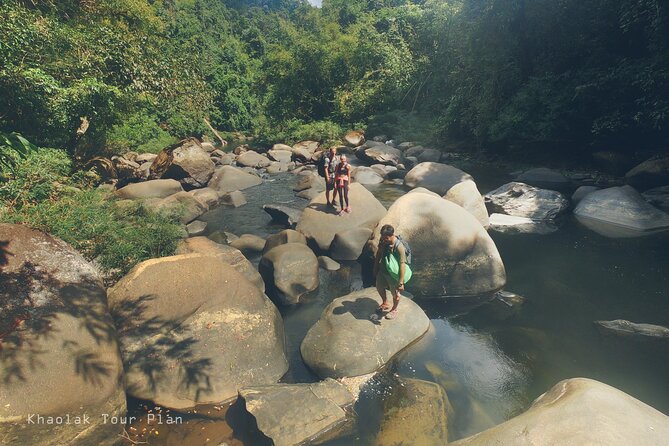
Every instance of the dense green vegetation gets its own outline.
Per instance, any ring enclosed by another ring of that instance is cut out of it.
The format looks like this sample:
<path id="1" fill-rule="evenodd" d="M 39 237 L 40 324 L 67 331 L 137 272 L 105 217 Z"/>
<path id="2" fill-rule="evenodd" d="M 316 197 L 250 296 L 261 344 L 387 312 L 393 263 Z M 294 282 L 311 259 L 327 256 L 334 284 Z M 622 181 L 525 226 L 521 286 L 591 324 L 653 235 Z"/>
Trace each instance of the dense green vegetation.
<path id="1" fill-rule="evenodd" d="M 206 133 L 205 117 L 219 130 L 257 135 L 263 143 L 333 134 L 345 128 L 365 127 L 440 141 L 458 140 L 493 150 L 518 145 L 534 150 L 600 148 L 627 150 L 666 145 L 669 108 L 669 6 L 658 0 L 324 0 L 322 9 L 313 7 L 303 0 L 89 0 L 83 1 L 7 0 L 0 7 L 0 131 L 19 132 L 40 146 L 62 147 L 79 156 L 128 150 L 155 151 L 181 137 Z M 85 134 L 77 133 L 84 116 L 90 124 Z"/>

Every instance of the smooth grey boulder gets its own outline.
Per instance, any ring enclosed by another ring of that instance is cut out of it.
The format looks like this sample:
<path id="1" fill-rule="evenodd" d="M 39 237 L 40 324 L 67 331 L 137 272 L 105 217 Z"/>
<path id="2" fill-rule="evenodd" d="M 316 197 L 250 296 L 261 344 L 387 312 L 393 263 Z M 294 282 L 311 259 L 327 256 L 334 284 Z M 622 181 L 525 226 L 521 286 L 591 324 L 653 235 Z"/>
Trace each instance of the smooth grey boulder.
<path id="1" fill-rule="evenodd" d="M 404 179 L 404 184 L 409 188 L 423 187 L 442 196 L 446 194 L 453 186 L 467 180 L 474 180 L 469 174 L 449 165 L 431 162 L 425 162 L 417 165 L 408 172 Z"/>
<path id="2" fill-rule="evenodd" d="M 368 164 L 380 164 L 396 166 L 400 161 L 402 154 L 400 150 L 384 144 L 380 144 L 369 146 L 369 141 L 366 144 L 356 149 L 355 154 L 358 159 Z"/>
<path id="3" fill-rule="evenodd" d="M 163 149 L 153 161 L 150 168 L 150 179 L 169 178 L 178 180 L 183 184 L 192 188 L 197 188 L 206 186 L 214 172 L 215 165 L 207 151 L 203 149 L 200 142 L 194 138 L 189 138 L 176 144 Z"/>
<path id="4" fill-rule="evenodd" d="M 485 446 L 489 445 L 548 446 L 560 445 L 653 446 L 664 444 L 669 436 L 669 417 L 642 402 L 615 388 L 594 380 L 583 378 L 574 378 L 559 382 L 547 392 L 536 399 L 528 410 L 504 423 L 462 440 L 451 443 L 455 446 Z"/>
<path id="5" fill-rule="evenodd" d="M 186 225 L 186 229 L 189 236 L 197 236 L 202 234 L 206 231 L 207 223 L 203 221 L 197 220 L 194 221 Z"/>
<path id="6" fill-rule="evenodd" d="M 554 170 L 546 168 L 534 168 L 526 171 L 517 176 L 515 180 L 517 182 L 528 184 L 538 188 L 547 189 L 564 192 L 570 190 L 572 186 L 570 180 L 560 173 Z"/>
<path id="7" fill-rule="evenodd" d="M 490 213 L 497 213 L 520 217 L 524 217 L 536 220 L 552 220 L 556 218 L 567 210 L 569 206 L 568 200 L 560 193 L 556 191 L 542 189 L 522 183 L 512 182 L 504 185 L 486 194 L 484 198 L 487 207 Z"/>
<path id="8" fill-rule="evenodd" d="M 399 169 L 395 166 L 392 166 L 380 164 L 376 164 L 369 167 L 374 170 L 377 173 L 384 178 L 388 176 L 388 174 L 397 170 Z"/>
<path id="9" fill-rule="evenodd" d="M 409 291 L 417 290 L 421 297 L 434 298 L 476 296 L 496 291 L 504 286 L 506 279 L 505 269 L 496 246 L 485 229 L 475 217 L 461 207 L 430 192 L 415 191 L 400 197 L 389 209 L 385 217 L 380 220 L 368 245 L 370 252 L 375 254 L 380 236 L 380 228 L 385 224 L 390 224 L 395 228 L 395 232 L 400 235 L 410 244 L 413 254 L 413 277 L 407 284 Z"/>
<path id="10" fill-rule="evenodd" d="M 246 198 L 243 192 L 239 190 L 234 191 L 230 192 L 220 195 L 220 203 L 225 204 L 223 205 L 234 207 L 236 208 L 247 204 Z"/>
<path id="11" fill-rule="evenodd" d="M 275 161 L 288 164 L 287 163 L 291 162 L 292 158 L 292 151 L 283 149 L 272 149 L 268 151 L 269 158 Z"/>
<path id="12" fill-rule="evenodd" d="M 253 253 L 256 252 L 262 252 L 265 245 L 265 239 L 255 235 L 251 234 L 243 234 L 238 238 L 230 242 L 229 245 L 243 252 Z"/>
<path id="13" fill-rule="evenodd" d="M 290 161 L 289 163 L 281 162 L 272 162 L 272 164 L 266 168 L 267 173 L 270 174 L 274 174 L 284 172 L 288 172 L 290 169 Z"/>
<path id="14" fill-rule="evenodd" d="M 115 191 L 114 195 L 120 198 L 131 199 L 160 198 L 165 198 L 178 192 L 184 191 L 181 185 L 178 181 L 171 179 L 159 179 L 136 183 L 131 183 Z"/>
<path id="15" fill-rule="evenodd" d="M 490 224 L 488 213 L 484 200 L 479 191 L 474 181 L 470 180 L 465 180 L 451 187 L 443 197 L 445 199 L 459 205 L 470 213 L 481 223 L 484 228 L 488 228 Z"/>
<path id="16" fill-rule="evenodd" d="M 292 189 L 297 192 L 303 191 L 307 189 L 313 189 L 319 191 L 325 191 L 325 180 L 316 173 L 309 172 L 303 175 L 300 175 L 300 178 L 298 182 Z"/>
<path id="17" fill-rule="evenodd" d="M 302 234 L 294 230 L 290 229 L 286 229 L 278 233 L 271 235 L 266 239 L 264 248 L 263 249 L 263 254 L 267 253 L 272 249 L 278 246 L 289 243 L 301 243 L 305 245 L 307 244 L 306 237 Z"/>
<path id="18" fill-rule="evenodd" d="M 384 182 L 384 177 L 375 170 L 369 167 L 362 166 L 352 169 L 352 177 L 355 182 L 362 184 L 378 184 Z"/>
<path id="19" fill-rule="evenodd" d="M 652 188 L 669 185 L 669 157 L 665 157 L 646 160 L 635 167 L 625 174 L 625 179 L 628 184 L 639 190 L 646 190 Z"/>
<path id="20" fill-rule="evenodd" d="M 439 445 L 446 444 L 448 437 L 448 419 L 453 413 L 453 409 L 444 389 L 438 384 L 417 379 L 407 378 L 401 378 L 390 390 L 390 395 L 384 398 L 384 412 L 380 427 L 372 445 L 377 446 L 406 445 Z"/>
<path id="21" fill-rule="evenodd" d="M 390 320 L 383 319 L 375 323 L 369 319 L 381 301 L 375 288 L 367 288 L 336 299 L 326 307 L 318 321 L 310 329 L 302 342 L 300 350 L 305 363 L 321 378 L 355 376 L 373 372 L 385 365 L 392 357 L 424 334 L 429 329 L 430 321 L 421 308 L 411 300 L 404 298 L 400 302 L 396 319 Z"/>
<path id="22" fill-rule="evenodd" d="M 321 144 L 317 141 L 307 140 L 302 141 L 298 142 L 292 146 L 293 149 L 304 150 L 305 150 L 311 154 L 315 153 L 319 148 Z"/>
<path id="23" fill-rule="evenodd" d="M 279 143 L 278 144 L 274 144 L 270 150 L 276 151 L 280 150 L 285 151 L 289 151 L 289 153 L 292 149 L 292 147 L 288 145 Z"/>
<path id="24" fill-rule="evenodd" d="M 215 256 L 193 253 L 149 260 L 141 263 L 112 288 L 108 290 L 108 301 L 118 329 L 126 375 L 127 392 L 137 398 L 150 400 L 161 406 L 177 409 L 189 408 L 199 404 L 217 404 L 235 398 L 239 389 L 248 386 L 275 383 L 289 369 L 285 354 L 283 323 L 280 314 L 272 302 L 253 284 L 231 266 Z"/>
<path id="25" fill-rule="evenodd" d="M 228 245 L 218 243 L 206 237 L 200 236 L 185 239 L 179 242 L 175 254 L 185 254 L 196 253 L 208 256 L 216 257 L 232 267 L 263 292 L 265 291 L 265 285 L 263 280 L 259 273 L 250 261 L 237 249 Z"/>
<path id="26" fill-rule="evenodd" d="M 603 331 L 620 336 L 650 339 L 669 339 L 669 328 L 663 326 L 641 323 L 634 323 L 626 320 L 622 320 L 605 321 L 595 321 L 595 324 L 599 326 Z"/>
<path id="27" fill-rule="evenodd" d="M 555 232 L 559 229 L 552 220 L 534 220 L 530 218 L 507 215 L 506 214 L 492 213 L 489 218 L 489 229 L 497 232 L 511 234 L 547 234 Z"/>
<path id="28" fill-rule="evenodd" d="M 669 230 L 669 215 L 647 203 L 639 193 L 630 186 L 624 186 L 605 189 L 590 193 L 582 199 L 575 209 L 574 214 L 580 222 L 597 233 L 609 237 L 636 237 Z"/>
<path id="29" fill-rule="evenodd" d="M 642 193 L 642 195 L 647 202 L 665 212 L 669 212 L 669 185 L 651 189 L 650 189 Z"/>
<path id="30" fill-rule="evenodd" d="M 579 186 L 576 190 L 572 195 L 571 200 L 573 205 L 577 205 L 585 196 L 592 192 L 599 190 L 599 188 L 595 186 Z"/>
<path id="31" fill-rule="evenodd" d="M 249 150 L 243 153 L 237 157 L 237 164 L 244 167 L 260 168 L 264 168 L 270 166 L 271 162 L 268 158 L 254 151 Z"/>
<path id="32" fill-rule="evenodd" d="M 262 179 L 255 175 L 250 174 L 240 169 L 230 166 L 222 166 L 221 168 L 217 169 L 209 182 L 208 187 L 220 193 L 232 192 L 237 190 L 241 190 L 261 184 L 262 184 Z"/>
<path id="33" fill-rule="evenodd" d="M 331 435 L 347 420 L 347 412 L 343 410 L 354 403 L 354 396 L 341 384 L 335 380 L 327 379 L 321 382 L 310 384 L 282 384 L 248 387 L 240 390 L 239 395 L 245 405 L 246 410 L 253 415 L 261 432 L 272 440 L 275 446 L 290 446 L 312 442 L 327 433 Z"/>
<path id="34" fill-rule="evenodd" d="M 318 188 L 311 188 L 303 190 L 296 194 L 296 197 L 304 199 L 311 201 L 312 200 L 322 193 L 323 190 L 318 190 Z"/>
<path id="35" fill-rule="evenodd" d="M 277 204 L 271 204 L 267 205 L 263 205 L 263 210 L 271 216 L 273 221 L 291 229 L 295 227 L 302 215 L 303 210 Z"/>
<path id="36" fill-rule="evenodd" d="M 74 249 L 62 240 L 22 225 L 0 224 L 0 306 L 0 443 L 9 445 L 54 446 L 63 444 L 79 446 L 115 444 L 124 427 L 118 424 L 104 424 L 101 414 L 123 417 L 126 413 L 126 400 L 123 385 L 123 366 L 119 352 L 117 333 L 107 307 L 105 289 L 99 272 Z M 71 417 L 72 424 L 38 424 L 36 415 Z M 74 424 L 75 417 L 90 417 L 89 424 Z M 28 422 L 32 413 L 35 424 Z"/>
<path id="37" fill-rule="evenodd" d="M 397 145 L 397 148 L 404 151 L 417 145 L 417 143 L 408 141 L 407 142 L 403 142 Z"/>
<path id="38" fill-rule="evenodd" d="M 209 207 L 204 203 L 188 192 L 179 192 L 168 197 L 162 199 L 154 203 L 144 202 L 147 206 L 155 211 L 177 220 L 184 224 L 188 224 L 208 211 Z"/>
<path id="39" fill-rule="evenodd" d="M 192 190 L 188 192 L 198 200 L 206 205 L 210 208 L 217 206 L 220 202 L 221 198 L 219 193 L 210 188 L 206 187 L 205 188 Z"/>
<path id="40" fill-rule="evenodd" d="M 332 258 L 336 260 L 357 260 L 360 256 L 367 242 L 372 234 L 372 230 L 365 227 L 359 227 L 337 233 L 331 243 L 329 251 Z"/>
<path id="41" fill-rule="evenodd" d="M 275 247 L 264 254 L 260 262 L 258 269 L 266 284 L 268 296 L 283 305 L 297 304 L 304 295 L 318 288 L 319 284 L 318 260 L 314 253 L 304 243 L 287 243 Z"/>
<path id="42" fill-rule="evenodd" d="M 341 265 L 337 262 L 329 257 L 325 256 L 319 256 L 318 259 L 319 266 L 324 269 L 328 271 L 336 271 L 340 269 Z"/>
<path id="43" fill-rule="evenodd" d="M 386 210 L 380 202 L 363 186 L 357 183 L 350 184 L 349 196 L 352 212 L 339 216 L 326 206 L 325 192 L 321 193 L 311 201 L 304 211 L 296 229 L 304 234 L 313 243 L 317 244 L 320 250 L 325 251 L 329 249 L 332 242 L 337 233 L 357 228 L 373 229 L 385 214 Z"/>
<path id="44" fill-rule="evenodd" d="M 420 163 L 427 162 L 439 162 L 441 158 L 442 154 L 441 150 L 425 148 L 421 153 L 417 155 L 417 158 Z"/>

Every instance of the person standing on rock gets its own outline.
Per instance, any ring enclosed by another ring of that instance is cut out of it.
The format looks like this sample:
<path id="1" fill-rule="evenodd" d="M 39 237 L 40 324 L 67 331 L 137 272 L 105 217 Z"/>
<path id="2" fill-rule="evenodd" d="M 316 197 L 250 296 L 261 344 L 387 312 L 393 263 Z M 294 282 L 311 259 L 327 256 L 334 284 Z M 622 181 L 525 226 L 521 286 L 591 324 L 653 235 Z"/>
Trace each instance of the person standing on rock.
<path id="1" fill-rule="evenodd" d="M 339 160 L 337 158 L 337 151 L 336 147 L 331 147 L 326 155 L 323 163 L 325 176 L 326 188 L 326 196 L 327 206 L 334 208 L 335 206 L 338 188 L 336 187 L 335 176 L 336 169 L 339 164 Z M 332 201 L 329 197 L 332 190 Z"/>
<path id="2" fill-rule="evenodd" d="M 347 162 L 347 157 L 343 153 L 340 158 L 340 161 L 335 170 L 335 175 L 336 187 L 338 190 L 340 202 L 341 210 L 339 214 L 340 216 L 346 213 L 350 213 L 351 209 L 348 196 L 349 186 L 351 174 L 351 166 Z M 343 205 L 345 201 L 346 206 Z"/>
<path id="3" fill-rule="evenodd" d="M 377 309 L 376 314 L 372 315 L 372 320 L 378 320 L 380 316 L 387 312 L 385 319 L 394 319 L 397 315 L 397 310 L 400 298 L 400 292 L 404 290 L 404 285 L 411 277 L 412 273 L 407 260 L 407 249 L 404 242 L 399 236 L 395 235 L 395 231 L 392 225 L 387 224 L 381 227 L 379 244 L 374 263 L 374 276 L 376 280 L 376 287 L 379 294 L 381 296 L 382 302 Z M 392 308 L 387 301 L 387 291 L 389 291 L 393 297 L 393 301 Z"/>

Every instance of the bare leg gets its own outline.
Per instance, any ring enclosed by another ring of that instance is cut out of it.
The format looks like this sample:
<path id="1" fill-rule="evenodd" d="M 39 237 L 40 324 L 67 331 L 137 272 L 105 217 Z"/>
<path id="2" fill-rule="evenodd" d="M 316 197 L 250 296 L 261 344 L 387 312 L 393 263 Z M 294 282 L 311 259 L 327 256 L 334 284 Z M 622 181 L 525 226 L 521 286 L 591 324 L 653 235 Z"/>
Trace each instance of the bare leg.
<path id="1" fill-rule="evenodd" d="M 382 299 L 381 308 L 388 308 L 387 297 L 387 293 L 385 285 L 379 276 L 377 274 L 376 287 L 377 291 L 381 298 Z"/>

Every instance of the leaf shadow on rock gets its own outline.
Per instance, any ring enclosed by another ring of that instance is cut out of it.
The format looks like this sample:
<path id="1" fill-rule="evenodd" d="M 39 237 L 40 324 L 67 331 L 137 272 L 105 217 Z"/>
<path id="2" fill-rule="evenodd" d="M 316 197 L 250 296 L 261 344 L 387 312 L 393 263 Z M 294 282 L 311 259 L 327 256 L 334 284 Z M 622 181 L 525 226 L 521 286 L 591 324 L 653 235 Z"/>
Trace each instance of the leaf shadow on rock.
<path id="1" fill-rule="evenodd" d="M 169 319 L 151 315 L 151 302 L 157 297 L 153 295 L 143 295 L 136 298 L 124 300 L 113 305 L 111 309 L 112 318 L 119 334 L 126 371 L 140 371 L 145 378 L 148 389 L 151 393 L 155 393 L 162 378 L 175 374 L 179 377 L 178 390 L 194 395 L 194 401 L 199 401 L 213 391 L 209 373 L 213 366 L 213 361 L 209 358 L 197 357 L 196 348 L 199 341 L 183 323 L 189 314 L 181 318 Z M 143 398 L 147 396 L 138 383 L 126 385 L 129 394 L 140 394 Z"/>
<path id="2" fill-rule="evenodd" d="M 116 333 L 106 306 L 106 294 L 102 284 L 94 280 L 84 280 L 78 283 L 64 283 L 52 275 L 28 261 L 10 271 L 5 271 L 13 254 L 9 249 L 9 241 L 0 241 L 0 379 L 4 385 L 27 381 L 29 373 L 51 366 L 41 359 L 48 351 L 44 349 L 45 342 L 51 342 L 62 335 L 61 349 L 64 355 L 68 355 L 75 371 L 85 382 L 100 386 L 114 372 L 114 366 L 93 349 L 84 345 L 77 338 L 77 330 L 87 333 L 97 345 L 116 345 Z M 56 328 L 63 323 L 67 326 L 69 317 L 76 319 L 78 325 L 69 335 Z M 114 378 L 121 382 L 122 374 Z"/>

